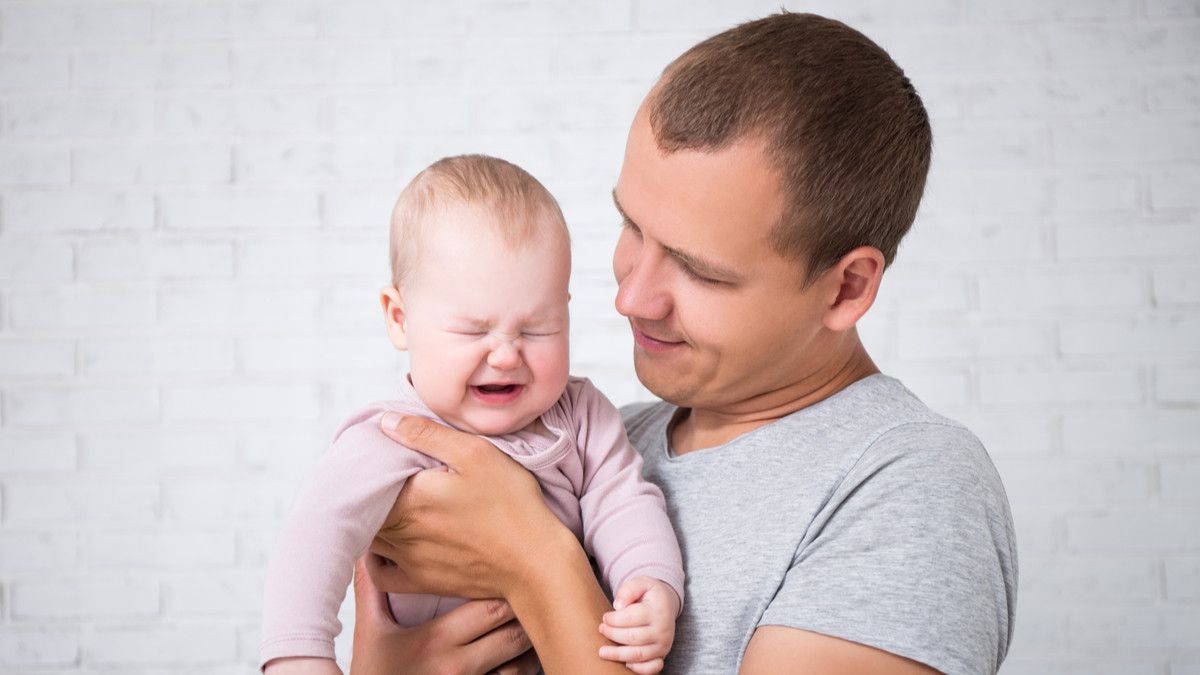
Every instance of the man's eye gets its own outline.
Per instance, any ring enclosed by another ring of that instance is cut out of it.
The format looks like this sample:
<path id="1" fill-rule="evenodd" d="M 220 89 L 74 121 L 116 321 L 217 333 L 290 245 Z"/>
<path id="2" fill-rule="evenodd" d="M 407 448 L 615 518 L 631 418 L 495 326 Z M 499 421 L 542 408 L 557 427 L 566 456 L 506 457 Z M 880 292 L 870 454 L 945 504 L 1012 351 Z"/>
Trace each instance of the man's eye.
<path id="1" fill-rule="evenodd" d="M 634 234 L 640 237 L 640 229 L 632 221 L 627 218 L 623 218 L 621 224 L 622 228 L 630 231 Z"/>
<path id="2" fill-rule="evenodd" d="M 726 282 L 708 277 L 702 276 L 686 265 L 682 265 L 681 267 L 690 278 L 706 285 L 717 286 L 725 285 Z"/>

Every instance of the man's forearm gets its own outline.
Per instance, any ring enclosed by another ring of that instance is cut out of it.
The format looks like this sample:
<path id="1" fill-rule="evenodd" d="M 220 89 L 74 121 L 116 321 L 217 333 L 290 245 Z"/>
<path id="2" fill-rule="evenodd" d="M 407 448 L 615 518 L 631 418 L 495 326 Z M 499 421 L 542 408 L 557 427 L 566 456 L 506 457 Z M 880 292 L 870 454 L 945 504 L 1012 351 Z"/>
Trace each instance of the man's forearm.
<path id="1" fill-rule="evenodd" d="M 545 548 L 527 578 L 517 585 L 507 599 L 534 647 L 547 675 L 559 675 L 567 673 L 629 674 L 623 664 L 601 659 L 598 655 L 599 646 L 612 644 L 598 632 L 603 614 L 612 608 L 597 582 L 586 556 L 575 538 L 557 536 Z M 562 532 L 571 534 L 563 527 Z"/>

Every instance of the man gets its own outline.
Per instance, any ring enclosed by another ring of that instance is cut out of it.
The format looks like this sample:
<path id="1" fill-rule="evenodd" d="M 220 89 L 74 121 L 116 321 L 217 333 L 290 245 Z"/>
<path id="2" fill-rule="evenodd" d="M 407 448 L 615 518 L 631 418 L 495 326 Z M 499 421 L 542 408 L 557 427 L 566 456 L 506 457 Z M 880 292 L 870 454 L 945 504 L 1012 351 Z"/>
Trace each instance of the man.
<path id="1" fill-rule="evenodd" d="M 1011 516 L 1000 480 L 979 441 L 961 426 L 929 411 L 897 381 L 880 374 L 859 340 L 854 324 L 872 307 L 882 276 L 916 213 L 929 163 L 930 131 L 924 108 L 908 80 L 882 49 L 845 25 L 815 16 L 785 13 L 738 26 L 693 47 L 668 67 L 635 116 L 614 198 L 624 224 L 614 256 L 618 311 L 630 319 L 638 378 L 663 401 L 622 411 L 630 438 L 645 458 L 645 476 L 662 486 L 683 548 L 689 583 L 675 643 L 664 669 L 678 673 L 983 673 L 997 670 L 1011 640 L 1015 606 L 1016 558 Z M 444 461 L 451 469 L 413 478 L 372 550 L 399 565 L 371 564 L 379 587 L 508 600 L 473 603 L 415 630 L 391 626 L 361 564 L 354 669 L 362 673 L 434 670 L 532 672 L 531 643 L 547 673 L 622 672 L 623 666 L 596 656 L 637 661 L 636 654 L 617 651 L 596 628 L 610 607 L 578 543 L 547 510 L 530 475 L 485 442 L 420 419 L 386 422 L 392 438 Z"/>

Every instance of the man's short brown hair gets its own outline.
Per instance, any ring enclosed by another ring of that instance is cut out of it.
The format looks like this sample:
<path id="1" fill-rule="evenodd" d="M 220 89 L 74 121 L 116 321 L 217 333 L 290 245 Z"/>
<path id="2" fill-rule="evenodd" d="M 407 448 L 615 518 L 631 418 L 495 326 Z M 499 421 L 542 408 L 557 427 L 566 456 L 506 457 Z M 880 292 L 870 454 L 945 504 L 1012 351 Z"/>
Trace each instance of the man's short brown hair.
<path id="1" fill-rule="evenodd" d="M 925 108 L 908 78 L 882 48 L 844 23 L 814 15 L 785 12 L 739 25 L 697 44 L 668 65 L 649 98 L 650 123 L 662 151 L 719 150 L 738 140 L 760 138 L 781 177 L 785 196 L 785 213 L 770 235 L 776 251 L 805 263 L 807 284 L 859 245 L 879 248 L 889 265 L 914 219 L 924 187 L 931 153 L 931 132 Z"/>

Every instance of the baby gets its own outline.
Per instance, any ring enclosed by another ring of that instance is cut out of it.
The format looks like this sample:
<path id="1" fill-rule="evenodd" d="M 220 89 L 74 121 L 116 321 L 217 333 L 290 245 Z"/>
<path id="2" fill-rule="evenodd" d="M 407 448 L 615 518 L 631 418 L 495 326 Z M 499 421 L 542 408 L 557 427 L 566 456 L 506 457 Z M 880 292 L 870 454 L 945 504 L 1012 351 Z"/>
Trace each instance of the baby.
<path id="1" fill-rule="evenodd" d="M 441 159 L 416 176 L 401 194 L 391 217 L 392 284 L 381 295 L 389 338 L 396 348 L 410 353 L 410 370 L 397 399 L 374 403 L 347 419 L 295 505 L 271 559 L 266 583 L 260 663 L 271 675 L 305 672 L 340 673 L 334 661 L 333 639 L 341 627 L 336 615 L 352 575 L 353 564 L 382 527 L 407 477 L 440 463 L 396 444 L 379 430 L 380 416 L 389 411 L 426 416 L 485 437 L 536 476 L 549 508 L 570 528 L 592 556 L 608 587 L 630 601 L 606 616 L 605 626 L 647 626 L 641 633 L 658 637 L 624 646 L 643 648 L 637 661 L 619 658 L 624 648 L 605 655 L 640 673 L 657 672 L 670 646 L 685 587 L 681 556 L 660 489 L 641 478 L 642 460 L 627 440 L 618 411 L 588 380 L 568 375 L 569 236 L 557 202 L 537 180 L 514 164 L 486 156 L 468 155 Z M 412 627 L 461 605 L 466 599 L 393 593 L 388 600 L 397 623 Z"/>

